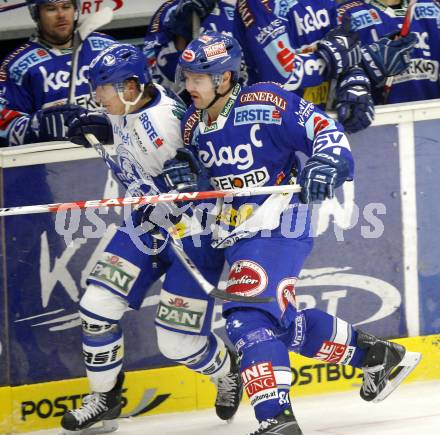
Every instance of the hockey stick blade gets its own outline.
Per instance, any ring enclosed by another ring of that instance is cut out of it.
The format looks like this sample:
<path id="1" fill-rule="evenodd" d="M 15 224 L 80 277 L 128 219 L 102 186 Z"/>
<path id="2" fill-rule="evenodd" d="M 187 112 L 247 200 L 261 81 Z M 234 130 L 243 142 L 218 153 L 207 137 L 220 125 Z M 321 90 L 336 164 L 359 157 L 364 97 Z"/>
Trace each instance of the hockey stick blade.
<path id="1" fill-rule="evenodd" d="M 91 15 L 86 17 L 78 26 L 77 31 L 80 37 L 81 43 L 93 32 L 107 24 L 110 23 L 113 17 L 113 10 L 109 7 L 105 7 L 101 10 Z"/>

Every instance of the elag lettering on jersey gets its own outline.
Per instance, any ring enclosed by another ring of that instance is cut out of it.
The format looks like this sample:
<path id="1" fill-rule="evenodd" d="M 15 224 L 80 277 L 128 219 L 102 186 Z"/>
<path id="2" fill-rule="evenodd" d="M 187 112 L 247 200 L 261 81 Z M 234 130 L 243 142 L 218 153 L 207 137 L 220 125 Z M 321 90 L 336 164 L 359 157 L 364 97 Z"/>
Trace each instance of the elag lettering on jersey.
<path id="1" fill-rule="evenodd" d="M 237 165 L 237 169 L 241 170 L 245 170 L 251 167 L 254 163 L 254 159 L 252 147 L 261 148 L 263 147 L 263 143 L 256 138 L 256 133 L 260 128 L 259 124 L 257 124 L 252 126 L 250 133 L 250 143 L 246 143 L 229 146 L 222 146 L 216 149 L 211 141 L 207 140 L 206 144 L 208 148 L 207 150 L 199 150 L 199 157 L 205 167 L 209 168 L 214 165 L 220 167 L 224 165 Z"/>
<path id="2" fill-rule="evenodd" d="M 43 88 L 45 93 L 47 93 L 51 90 L 57 91 L 62 88 L 68 88 L 70 83 L 70 71 L 60 70 L 53 72 L 48 72 L 45 66 L 40 66 L 39 70 L 43 79 Z M 85 76 L 85 72 L 88 71 L 89 67 L 88 65 L 83 65 L 78 71 L 78 77 L 77 86 L 88 83 L 88 80 Z M 70 65 L 70 61 L 66 64 Z"/>
<path id="3" fill-rule="evenodd" d="M 301 18 L 298 13 L 294 10 L 294 16 L 297 29 L 300 36 L 301 36 L 328 26 L 330 26 L 330 18 L 327 9 L 320 9 L 315 11 L 312 6 L 306 6 L 307 13 Z"/>

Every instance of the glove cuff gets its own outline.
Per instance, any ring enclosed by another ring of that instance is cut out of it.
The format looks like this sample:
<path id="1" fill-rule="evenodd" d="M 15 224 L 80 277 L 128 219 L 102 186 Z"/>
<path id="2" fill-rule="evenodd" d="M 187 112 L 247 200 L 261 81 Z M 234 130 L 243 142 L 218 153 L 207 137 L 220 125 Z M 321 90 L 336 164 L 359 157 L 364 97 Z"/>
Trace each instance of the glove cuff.
<path id="1" fill-rule="evenodd" d="M 372 82 L 376 85 L 379 86 L 385 82 L 386 76 L 384 72 L 376 61 L 374 52 L 367 46 L 361 47 L 362 60 L 361 62 L 362 66 L 367 73 Z"/>

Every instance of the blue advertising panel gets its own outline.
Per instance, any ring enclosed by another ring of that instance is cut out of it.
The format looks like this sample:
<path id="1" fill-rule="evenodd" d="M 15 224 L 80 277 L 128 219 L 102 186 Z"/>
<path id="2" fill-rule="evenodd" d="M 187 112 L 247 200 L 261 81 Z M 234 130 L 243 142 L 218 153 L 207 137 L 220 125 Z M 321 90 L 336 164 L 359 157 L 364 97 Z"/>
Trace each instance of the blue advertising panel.
<path id="1" fill-rule="evenodd" d="M 401 337 L 407 334 L 403 308 L 403 282 L 402 237 L 398 135 L 398 128 L 394 125 L 373 127 L 349 137 L 356 164 L 354 183 L 346 183 L 338 190 L 337 198 L 313 207 L 313 218 L 316 236 L 314 249 L 306 263 L 297 287 L 297 298 L 301 307 L 316 307 L 338 316 L 362 329 L 382 337 Z"/>
<path id="2" fill-rule="evenodd" d="M 104 249 L 107 240 L 100 237 L 106 228 L 111 232 L 121 219 L 115 207 L 100 211 L 92 210 L 86 212 L 77 210 L 70 213 L 22 215 L 5 218 L 5 237 L 7 276 L 10 348 L 14 360 L 20 363 L 11 363 L 11 385 L 15 385 L 83 376 L 85 372 L 83 364 L 79 322 L 77 311 L 78 302 L 86 287 L 85 280 L 99 253 Z M 114 182 L 107 180 L 107 168 L 100 159 L 84 160 L 4 169 L 4 206 L 14 206 L 123 196 Z M 150 301 L 141 313 L 131 312 L 124 317 L 123 326 L 126 333 L 126 348 L 133 351 L 126 353 L 125 362 L 128 370 L 167 365 L 168 361 L 158 355 L 153 324 L 155 295 L 159 288 L 159 284 L 150 294 Z"/>
<path id="3" fill-rule="evenodd" d="M 440 120 L 431 121 L 420 121 L 414 123 L 415 141 L 416 187 L 417 214 L 418 230 L 418 261 L 419 283 L 420 325 L 420 334 L 425 335 L 438 333 L 440 329 L 440 300 L 439 296 L 440 282 L 440 234 L 439 230 L 440 220 L 440 197 L 439 193 L 440 179 Z"/>

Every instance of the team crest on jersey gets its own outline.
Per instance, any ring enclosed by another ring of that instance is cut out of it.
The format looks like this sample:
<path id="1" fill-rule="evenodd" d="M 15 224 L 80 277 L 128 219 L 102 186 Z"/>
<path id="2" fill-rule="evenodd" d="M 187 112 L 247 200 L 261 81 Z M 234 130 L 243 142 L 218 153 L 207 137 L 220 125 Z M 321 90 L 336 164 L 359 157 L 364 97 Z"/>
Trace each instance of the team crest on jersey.
<path id="1" fill-rule="evenodd" d="M 248 260 L 241 260 L 234 262 L 230 270 L 228 278 L 226 292 L 246 296 L 255 296 L 262 293 L 266 289 L 268 282 L 268 277 L 266 272 L 262 266 L 255 262 Z"/>
<path id="2" fill-rule="evenodd" d="M 203 50 L 207 59 L 207 61 L 211 61 L 220 58 L 226 57 L 229 55 L 228 54 L 225 43 L 221 40 L 220 42 L 208 45 L 203 47 Z"/>

